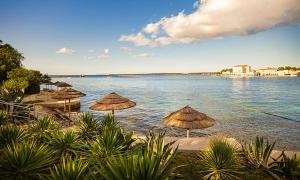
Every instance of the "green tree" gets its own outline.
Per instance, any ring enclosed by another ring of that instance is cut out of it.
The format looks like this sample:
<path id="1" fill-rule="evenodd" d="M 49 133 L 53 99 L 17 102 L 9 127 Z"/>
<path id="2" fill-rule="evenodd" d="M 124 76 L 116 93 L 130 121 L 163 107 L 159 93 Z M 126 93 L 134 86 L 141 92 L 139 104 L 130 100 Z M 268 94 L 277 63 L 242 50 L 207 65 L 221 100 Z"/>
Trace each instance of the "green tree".
<path id="1" fill-rule="evenodd" d="M 24 89 L 28 87 L 28 82 L 23 78 L 16 78 L 18 79 L 13 79 L 5 81 L 0 87 L 0 100 L 8 102 L 21 102 L 24 96 Z"/>
<path id="2" fill-rule="evenodd" d="M 40 89 L 40 84 L 51 81 L 50 80 L 50 77 L 47 75 L 43 75 L 40 71 L 32 70 L 28 70 L 24 68 L 20 67 L 18 68 L 16 68 L 7 73 L 7 78 L 10 79 L 16 79 L 21 77 L 27 80 L 28 82 L 28 86 L 25 90 L 25 94 L 30 94 L 39 93 Z"/>
<path id="3" fill-rule="evenodd" d="M 0 84 L 7 79 L 7 72 L 11 71 L 11 70 L 22 66 L 22 61 L 24 58 L 21 53 L 10 45 L 8 44 L 3 44 L 3 43 L 0 39 Z"/>

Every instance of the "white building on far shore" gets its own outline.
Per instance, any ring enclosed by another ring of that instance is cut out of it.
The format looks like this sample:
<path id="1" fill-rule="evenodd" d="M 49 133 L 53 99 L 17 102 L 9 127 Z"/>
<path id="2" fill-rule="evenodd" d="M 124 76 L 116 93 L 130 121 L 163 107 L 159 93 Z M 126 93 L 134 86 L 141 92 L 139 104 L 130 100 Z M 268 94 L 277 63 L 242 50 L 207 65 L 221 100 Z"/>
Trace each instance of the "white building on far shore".
<path id="1" fill-rule="evenodd" d="M 277 70 L 277 68 L 269 67 L 265 68 L 262 68 L 257 70 L 256 72 L 259 73 L 260 76 L 276 76 L 278 75 Z"/>
<path id="2" fill-rule="evenodd" d="M 232 67 L 232 75 L 241 76 L 254 76 L 254 72 L 251 67 L 252 66 L 246 65 L 236 65 Z"/>

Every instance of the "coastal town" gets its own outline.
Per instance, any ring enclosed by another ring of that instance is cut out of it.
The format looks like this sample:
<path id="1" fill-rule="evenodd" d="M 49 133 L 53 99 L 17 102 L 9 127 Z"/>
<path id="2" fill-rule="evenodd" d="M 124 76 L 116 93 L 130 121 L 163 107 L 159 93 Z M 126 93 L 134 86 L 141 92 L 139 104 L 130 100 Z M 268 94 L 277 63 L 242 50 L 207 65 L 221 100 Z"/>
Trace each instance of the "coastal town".
<path id="1" fill-rule="evenodd" d="M 288 66 L 282 67 L 273 67 L 257 68 L 253 68 L 249 65 L 244 64 L 242 65 L 236 65 L 230 68 L 225 69 L 221 70 L 221 74 L 224 76 L 235 77 L 250 77 L 259 76 L 278 77 L 295 77 L 300 76 L 300 67 L 292 67 Z"/>

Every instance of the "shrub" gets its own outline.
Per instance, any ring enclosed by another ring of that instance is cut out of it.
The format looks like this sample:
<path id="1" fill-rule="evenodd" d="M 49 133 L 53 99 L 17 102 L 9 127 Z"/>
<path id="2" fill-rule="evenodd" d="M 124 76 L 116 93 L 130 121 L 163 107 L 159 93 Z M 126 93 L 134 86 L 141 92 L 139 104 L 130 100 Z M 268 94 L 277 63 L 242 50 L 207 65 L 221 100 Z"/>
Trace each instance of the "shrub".
<path id="1" fill-rule="evenodd" d="M 147 179 L 156 180 L 167 179 L 175 175 L 175 170 L 179 167 L 171 167 L 171 163 L 176 153 L 177 149 L 173 150 L 170 144 L 164 144 L 163 133 L 158 135 L 158 137 L 151 133 L 152 137 L 148 137 L 147 141 L 143 142 L 143 148 L 136 154 L 126 154 L 115 156 L 111 156 L 106 160 L 106 165 L 102 166 L 99 171 L 101 175 L 108 179 L 137 179 Z"/>
<path id="2" fill-rule="evenodd" d="M 12 145 L 13 142 L 16 143 L 20 142 L 26 138 L 26 132 L 19 127 L 15 125 L 10 125 L 12 126 L 6 126 L 0 127 L 0 140 L 1 138 L 0 144 L 0 148 L 2 148 L 8 145 Z"/>
<path id="3" fill-rule="evenodd" d="M 78 180 L 89 179 L 88 168 L 88 163 L 81 160 L 73 160 L 69 159 L 67 160 L 64 158 L 63 158 L 61 163 L 57 167 L 55 164 L 54 168 L 51 169 L 51 174 L 48 178 L 48 179 L 63 180 Z"/>
<path id="4" fill-rule="evenodd" d="M 49 166 L 54 163 L 53 153 L 47 146 L 42 144 L 40 145 L 35 142 L 24 142 L 20 143 L 14 143 L 8 146 L 4 149 L 1 157 L 0 158 L 0 179 L 38 179 L 42 177 L 45 177 L 48 173 Z"/>
<path id="5" fill-rule="evenodd" d="M 250 165 L 256 169 L 261 169 L 266 168 L 264 169 L 269 169 L 269 164 L 268 162 L 270 158 L 271 153 L 276 143 L 277 142 L 274 142 L 270 144 L 268 140 L 266 141 L 265 142 L 263 137 L 256 137 L 256 138 L 255 142 L 245 143 L 242 147 L 244 154 Z"/>
<path id="6" fill-rule="evenodd" d="M 97 139 L 93 141 L 88 144 L 88 147 L 92 161 L 96 161 L 103 160 L 103 158 L 106 158 L 112 155 L 117 155 L 117 154 L 125 152 L 135 140 L 132 136 L 133 136 L 133 133 L 124 133 L 122 129 L 120 128 L 112 128 L 108 126 L 108 127 L 103 128 L 103 132 L 102 133 Z"/>
<path id="7" fill-rule="evenodd" d="M 274 168 L 275 172 L 279 173 L 279 175 L 283 176 L 283 179 L 300 179 L 300 159 L 295 153 L 291 158 L 286 155 L 284 151 L 283 151 L 281 155 L 277 159 L 273 159 L 276 160 L 272 163 L 276 166 Z"/>
<path id="8" fill-rule="evenodd" d="M 6 124 L 9 120 L 9 116 L 7 112 L 2 110 L 0 110 L 0 126 Z"/>
<path id="9" fill-rule="evenodd" d="M 51 139 L 52 134 L 56 131 L 57 131 L 57 127 L 56 123 L 51 119 L 53 118 L 48 117 L 44 117 L 42 118 L 37 120 L 33 125 L 30 130 L 31 134 L 34 138 L 35 139 L 39 142 L 47 142 L 50 137 Z"/>
<path id="10" fill-rule="evenodd" d="M 242 173 L 241 169 L 241 165 L 237 156 L 236 147 L 229 142 L 228 142 L 226 138 L 214 138 L 210 140 L 210 142 L 209 147 L 207 151 L 201 151 L 199 154 L 199 166 L 200 164 L 202 170 L 199 172 L 204 175 L 203 179 L 239 179 L 239 175 L 243 174 Z"/>
<path id="11" fill-rule="evenodd" d="M 71 131 L 66 131 L 68 132 L 57 132 L 53 133 L 52 137 L 49 144 L 50 144 L 50 146 L 59 157 L 62 156 L 62 157 L 69 156 L 73 157 L 77 155 L 80 150 L 81 150 L 83 145 L 79 138 L 79 136 L 75 133 Z"/>
<path id="12" fill-rule="evenodd" d="M 79 121 L 80 137 L 85 140 L 94 139 L 95 139 L 99 132 L 99 127 L 100 129 L 97 119 L 94 118 L 93 114 L 88 112 L 89 113 L 83 113 L 80 117 Z"/>

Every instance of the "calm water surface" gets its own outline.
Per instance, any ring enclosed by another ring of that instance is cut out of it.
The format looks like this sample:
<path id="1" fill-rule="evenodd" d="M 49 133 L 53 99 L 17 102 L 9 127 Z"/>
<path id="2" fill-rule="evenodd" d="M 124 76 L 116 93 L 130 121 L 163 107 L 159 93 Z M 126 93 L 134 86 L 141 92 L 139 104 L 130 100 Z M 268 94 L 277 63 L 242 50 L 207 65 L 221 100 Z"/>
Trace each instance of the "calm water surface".
<path id="1" fill-rule="evenodd" d="M 146 75 L 142 76 L 108 76 L 76 78 L 53 78 L 53 81 L 64 81 L 73 85 L 75 89 L 80 90 L 88 95 L 81 98 L 81 111 L 90 111 L 87 107 L 97 99 L 109 93 L 114 91 L 136 102 L 137 106 L 133 108 L 116 112 L 117 119 L 124 128 L 138 132 L 144 132 L 150 129 L 166 129 L 168 134 L 173 135 L 184 136 L 186 131 L 176 128 L 164 127 L 161 122 L 162 118 L 174 111 L 188 105 L 216 119 L 217 123 L 215 126 L 204 130 L 193 130 L 192 135 L 224 134 L 243 140 L 259 135 L 267 137 L 272 140 L 277 140 L 279 145 L 288 149 L 295 149 L 300 150 L 300 78 L 235 78 L 211 77 L 192 75 L 167 75 L 163 76 L 155 75 Z M 95 112 L 102 116 L 104 112 Z"/>

